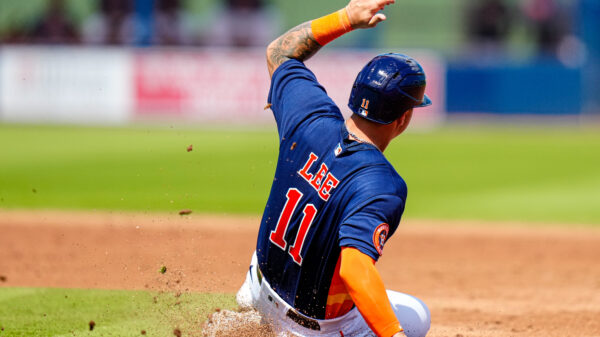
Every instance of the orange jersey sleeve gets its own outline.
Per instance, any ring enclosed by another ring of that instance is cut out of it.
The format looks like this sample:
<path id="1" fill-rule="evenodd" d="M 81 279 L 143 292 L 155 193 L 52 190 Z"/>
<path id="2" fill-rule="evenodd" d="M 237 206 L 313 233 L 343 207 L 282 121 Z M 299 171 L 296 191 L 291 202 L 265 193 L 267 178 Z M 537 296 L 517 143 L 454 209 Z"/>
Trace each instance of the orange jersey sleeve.
<path id="1" fill-rule="evenodd" d="M 403 330 L 395 315 L 390 303 L 382 280 L 375 266 L 375 261 L 367 255 L 354 248 L 346 247 L 342 247 L 341 256 L 340 274 L 341 278 L 344 283 L 349 294 L 368 325 L 377 336 L 384 337 L 390 337 Z"/>

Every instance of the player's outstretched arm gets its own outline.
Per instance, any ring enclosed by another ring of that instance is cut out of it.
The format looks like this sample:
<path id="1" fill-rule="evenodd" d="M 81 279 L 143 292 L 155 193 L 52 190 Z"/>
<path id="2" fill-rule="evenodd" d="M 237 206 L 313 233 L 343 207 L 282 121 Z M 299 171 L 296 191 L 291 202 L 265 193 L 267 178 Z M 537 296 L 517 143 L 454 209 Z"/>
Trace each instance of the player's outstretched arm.
<path id="1" fill-rule="evenodd" d="M 306 22 L 293 28 L 269 44 L 266 51 L 269 74 L 271 76 L 278 67 L 286 61 L 290 59 L 295 59 L 303 61 L 309 58 L 317 52 L 321 47 L 314 38 L 311 27 L 311 22 Z"/>
<path id="2" fill-rule="evenodd" d="M 343 247 L 341 254 L 340 276 L 345 285 L 347 290 L 356 306 L 370 328 L 377 336 L 388 337 L 398 337 L 405 336 L 402 328 L 395 315 L 390 303 L 382 280 L 374 265 L 374 260 L 369 256 L 361 252 L 357 249 L 349 247 Z"/>
<path id="3" fill-rule="evenodd" d="M 273 73 L 281 64 L 290 59 L 296 59 L 300 61 L 305 61 L 317 52 L 324 45 L 338 37 L 354 29 L 375 27 L 380 22 L 386 19 L 385 15 L 378 12 L 388 5 L 393 4 L 396 0 L 351 0 L 345 8 L 321 18 L 306 22 L 293 28 L 269 44 L 266 51 L 269 74 L 272 76 Z"/>

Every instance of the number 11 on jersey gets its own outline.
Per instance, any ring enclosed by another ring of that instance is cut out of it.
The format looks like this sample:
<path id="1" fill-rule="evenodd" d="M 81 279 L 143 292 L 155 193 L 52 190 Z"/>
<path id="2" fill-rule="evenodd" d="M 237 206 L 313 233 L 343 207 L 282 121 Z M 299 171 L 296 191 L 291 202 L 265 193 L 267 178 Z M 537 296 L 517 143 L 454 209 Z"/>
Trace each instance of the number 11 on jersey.
<path id="1" fill-rule="evenodd" d="M 281 213 L 275 229 L 270 233 L 270 241 L 281 249 L 285 251 L 287 247 L 287 243 L 284 237 L 287 231 L 292 215 L 293 215 L 298 204 L 303 195 L 297 188 L 290 188 L 286 194 L 287 201 L 286 202 Z M 308 232 L 316 215 L 317 211 L 316 207 L 312 204 L 307 204 L 303 210 L 303 217 L 298 230 L 294 244 L 289 248 L 289 253 L 298 265 L 302 265 L 302 257 L 300 254 Z"/>

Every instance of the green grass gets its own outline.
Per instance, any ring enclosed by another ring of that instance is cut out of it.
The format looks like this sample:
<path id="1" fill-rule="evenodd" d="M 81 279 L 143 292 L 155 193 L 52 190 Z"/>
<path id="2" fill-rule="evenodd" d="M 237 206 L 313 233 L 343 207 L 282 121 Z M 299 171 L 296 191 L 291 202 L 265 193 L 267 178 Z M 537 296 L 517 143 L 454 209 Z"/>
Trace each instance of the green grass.
<path id="1" fill-rule="evenodd" d="M 208 212 L 258 213 L 263 208 L 273 175 L 277 138 L 273 132 L 232 132 L 167 128 L 92 128 L 0 126 L 0 207 L 50 208 L 155 211 L 174 211 L 184 208 Z M 185 148 L 191 143 L 195 149 L 188 153 Z"/>
<path id="2" fill-rule="evenodd" d="M 185 336 L 200 336 L 202 323 L 206 320 L 207 315 L 217 308 L 235 308 L 234 295 L 216 294 L 186 294 L 176 297 L 171 293 L 161 293 L 142 291 L 104 290 L 10 288 L 0 288 L 0 327 L 5 328 L 0 333 L 0 337 L 19 336 L 141 336 L 141 331 L 146 329 L 146 336 L 173 336 L 173 330 L 178 327 Z M 89 331 L 89 323 L 92 319 L 96 324 L 93 331 Z"/>
<path id="3" fill-rule="evenodd" d="M 0 125 L 0 208 L 34 208 L 155 211 L 175 212 L 188 207 L 196 212 L 261 214 L 273 177 L 277 152 L 277 137 L 274 129 L 249 131 L 175 127 L 165 128 L 142 126 L 127 128 L 92 128 Z M 600 224 L 600 134 L 597 129 L 566 127 L 453 126 L 426 133 L 408 133 L 395 140 L 385 153 L 407 182 L 410 190 L 405 217 L 416 218 L 516 221 L 563 223 Z M 191 143 L 195 149 L 188 153 L 185 149 Z"/>
<path id="4" fill-rule="evenodd" d="M 407 203 L 407 215 L 414 217 L 431 217 L 449 219 L 471 219 L 538 222 L 600 224 L 600 148 L 600 134 L 597 129 L 510 127 L 474 127 L 449 128 L 432 134 L 410 134 L 390 148 L 388 156 L 409 185 L 409 199 Z"/>

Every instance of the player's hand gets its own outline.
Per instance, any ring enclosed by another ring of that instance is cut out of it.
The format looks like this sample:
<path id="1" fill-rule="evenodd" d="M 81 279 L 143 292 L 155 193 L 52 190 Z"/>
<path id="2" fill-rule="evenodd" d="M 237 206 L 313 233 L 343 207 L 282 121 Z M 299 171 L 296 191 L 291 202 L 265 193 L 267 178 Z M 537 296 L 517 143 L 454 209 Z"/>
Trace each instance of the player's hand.
<path id="1" fill-rule="evenodd" d="M 385 6 L 395 3 L 395 0 L 351 0 L 346 7 L 350 22 L 353 28 L 368 28 L 375 27 L 380 22 L 386 20 L 386 15 L 377 12 L 384 9 Z"/>
<path id="2" fill-rule="evenodd" d="M 406 337 L 405 333 L 403 332 L 398 332 L 391 337 Z"/>

